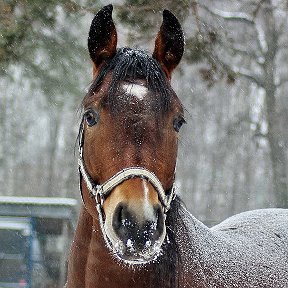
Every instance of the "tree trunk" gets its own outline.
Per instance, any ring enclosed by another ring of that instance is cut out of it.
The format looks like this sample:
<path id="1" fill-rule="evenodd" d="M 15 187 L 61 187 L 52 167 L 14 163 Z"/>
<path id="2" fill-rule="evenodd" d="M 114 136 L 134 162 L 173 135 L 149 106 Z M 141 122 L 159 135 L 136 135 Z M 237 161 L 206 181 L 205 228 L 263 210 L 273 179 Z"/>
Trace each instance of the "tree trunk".
<path id="1" fill-rule="evenodd" d="M 275 90 L 267 88 L 266 89 L 266 109 L 268 125 L 268 140 L 270 147 L 270 157 L 272 166 L 273 174 L 273 191 L 276 197 L 275 201 L 276 207 L 288 207 L 287 166 L 287 160 L 285 148 L 283 140 L 281 136 L 281 131 L 280 120 L 277 113 L 276 108 Z"/>
<path id="2" fill-rule="evenodd" d="M 50 136 L 48 151 L 47 157 L 48 156 L 47 178 L 46 191 L 45 196 L 52 197 L 50 196 L 54 196 L 55 192 L 56 194 L 54 180 L 55 182 L 55 175 L 54 171 L 55 167 L 57 152 L 57 150 L 60 124 L 59 116 L 60 118 L 60 112 L 56 108 L 55 111 L 50 112 Z"/>
<path id="3" fill-rule="evenodd" d="M 270 1 L 267 1 L 267 5 L 264 9 L 266 35 L 267 49 L 265 57 L 265 62 L 263 66 L 265 79 L 264 83 L 264 87 L 266 95 L 266 114 L 268 126 L 268 140 L 270 147 L 270 156 L 273 172 L 273 190 L 275 197 L 276 195 L 275 203 L 277 207 L 288 207 L 287 170 L 287 160 L 284 142 L 281 135 L 282 135 L 281 123 L 277 109 L 276 96 L 275 74 L 275 59 L 278 48 L 278 34 L 275 25 L 275 19 L 273 13 L 273 8 Z"/>

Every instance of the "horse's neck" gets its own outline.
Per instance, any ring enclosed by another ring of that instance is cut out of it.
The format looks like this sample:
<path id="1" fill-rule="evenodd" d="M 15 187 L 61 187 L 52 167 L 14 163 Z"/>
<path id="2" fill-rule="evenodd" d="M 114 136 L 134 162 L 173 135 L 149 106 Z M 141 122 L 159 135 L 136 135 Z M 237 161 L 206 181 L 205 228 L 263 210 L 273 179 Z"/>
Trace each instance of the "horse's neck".
<path id="1" fill-rule="evenodd" d="M 134 287 L 137 283 L 137 288 L 146 287 L 203 287 L 203 279 L 201 263 L 201 255 L 205 249 L 203 245 L 203 241 L 213 241 L 213 236 L 210 230 L 182 207 L 180 207 L 174 226 L 171 229 L 175 238 L 173 241 L 178 245 L 173 247 L 173 243 L 169 243 L 170 246 L 164 248 L 163 255 L 159 257 L 158 262 L 141 267 L 133 268 L 123 264 L 113 257 L 111 252 L 106 246 L 99 223 L 97 219 L 93 219 L 84 207 L 82 207 L 80 213 L 77 227 L 71 248 L 68 270 L 68 279 L 67 288 L 90 287 L 104 288 L 105 287 Z M 178 271 L 183 271 L 181 276 Z"/>
<path id="2" fill-rule="evenodd" d="M 223 277 L 224 283 L 222 280 L 218 281 L 223 276 L 222 274 L 227 272 L 227 265 L 229 265 L 229 257 L 231 257 L 231 250 L 234 246 L 225 240 L 225 238 L 210 229 L 188 212 L 185 208 L 181 206 L 178 211 L 178 217 L 175 232 L 176 242 L 179 243 L 179 256 L 181 260 L 179 270 L 181 273 L 179 276 L 180 287 L 191 287 L 195 288 L 216 287 L 235 287 L 230 283 L 224 285 L 226 279 L 230 281 L 230 279 Z"/>
<path id="3" fill-rule="evenodd" d="M 210 287 L 205 284 L 205 276 L 203 273 L 203 260 L 202 255 L 205 254 L 205 250 L 210 249 L 204 243 L 213 242 L 217 243 L 217 239 L 210 229 L 198 220 L 180 204 L 177 210 L 177 217 L 174 229 L 175 241 L 177 244 L 178 258 L 179 256 L 178 267 L 178 271 L 181 271 L 181 274 L 178 274 L 178 280 L 177 280 L 179 287 Z"/>
<path id="4" fill-rule="evenodd" d="M 258 229 L 258 222 L 250 229 L 258 238 L 250 236 L 250 232 L 243 228 L 242 218 L 238 233 L 226 231 L 231 222 L 215 229 L 209 229 L 194 217 L 180 205 L 177 209 L 173 208 L 167 215 L 167 232 L 170 241 L 164 245 L 162 254 L 159 258 L 157 263 L 135 268 L 119 263 L 106 246 L 97 220 L 93 220 L 83 207 L 81 210 L 78 225 L 72 245 L 69 263 L 67 288 L 90 287 L 102 288 L 107 287 L 115 288 L 130 287 L 145 288 L 152 287 L 191 287 L 195 288 L 212 287 L 259 287 L 258 279 L 266 279 L 266 287 L 288 287 L 287 273 L 288 269 L 287 256 L 287 249 L 288 245 L 285 239 L 288 239 L 287 222 L 288 213 L 281 212 L 282 218 L 277 218 L 278 224 L 272 225 L 276 230 L 269 233 L 264 228 Z M 263 249 L 262 237 L 267 243 L 267 247 Z M 269 215 L 265 218 L 267 222 L 271 217 Z M 279 282 L 272 282 L 277 278 Z M 254 215 L 248 215 L 250 219 Z M 265 230 L 266 234 L 261 233 Z"/>
<path id="5" fill-rule="evenodd" d="M 158 276 L 154 268 L 158 264 L 150 264 L 145 266 L 133 268 L 131 266 L 125 265 L 115 258 L 107 247 L 103 238 L 101 229 L 98 220 L 91 217 L 84 207 L 82 207 L 79 218 L 77 227 L 71 248 L 68 271 L 68 277 L 67 288 L 91 287 L 104 288 L 110 287 L 121 288 L 133 287 L 142 288 L 155 287 L 155 281 L 157 281 Z M 171 287 L 166 285 L 163 287 Z"/>
<path id="6" fill-rule="evenodd" d="M 87 259 L 89 252 L 89 248 L 91 240 L 91 236 L 92 230 L 91 231 L 92 223 L 92 217 L 88 213 L 82 205 L 80 212 L 77 227 L 74 236 L 70 251 L 68 267 L 67 288 L 85 287 L 85 268 L 87 265 Z"/>

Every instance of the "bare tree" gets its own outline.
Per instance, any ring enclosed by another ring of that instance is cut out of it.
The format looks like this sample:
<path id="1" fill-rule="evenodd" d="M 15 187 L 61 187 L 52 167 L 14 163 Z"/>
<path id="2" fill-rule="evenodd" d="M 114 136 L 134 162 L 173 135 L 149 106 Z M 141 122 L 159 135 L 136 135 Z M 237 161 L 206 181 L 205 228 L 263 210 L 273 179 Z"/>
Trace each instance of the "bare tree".
<path id="1" fill-rule="evenodd" d="M 226 49 L 224 56 L 218 53 L 215 49 L 209 56 L 215 66 L 220 64 L 222 68 L 237 77 L 244 77 L 257 85 L 259 89 L 263 89 L 265 93 L 264 102 L 265 112 L 261 121 L 266 122 L 268 130 L 260 134 L 267 139 L 270 147 L 270 156 L 273 173 L 273 189 L 276 196 L 275 203 L 277 207 L 288 207 L 287 147 L 283 138 L 283 127 L 277 99 L 284 96 L 279 94 L 280 88 L 288 79 L 282 76 L 281 65 L 277 60 L 283 52 L 282 49 L 287 46 L 287 38 L 284 37 L 287 33 L 287 9 L 285 10 L 283 1 L 262 0 L 260 1 L 248 1 L 248 9 L 251 13 L 245 12 L 228 12 L 205 5 L 199 5 L 203 13 L 208 13 L 229 25 L 227 29 L 242 25 L 242 32 L 237 30 L 237 36 L 231 36 L 224 28 L 218 42 L 222 47 L 221 52 Z M 227 62 L 227 58 L 231 60 L 232 54 L 234 58 L 239 57 L 238 63 L 234 61 Z"/>

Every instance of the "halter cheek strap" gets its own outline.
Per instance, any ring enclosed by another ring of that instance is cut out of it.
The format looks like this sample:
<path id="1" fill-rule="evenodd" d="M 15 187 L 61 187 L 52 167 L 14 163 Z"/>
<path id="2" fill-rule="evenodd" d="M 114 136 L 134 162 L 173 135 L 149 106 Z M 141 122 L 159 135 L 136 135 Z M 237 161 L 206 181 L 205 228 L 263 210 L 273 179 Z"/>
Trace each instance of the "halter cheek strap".
<path id="1" fill-rule="evenodd" d="M 96 203 L 98 211 L 102 210 L 103 202 L 114 188 L 126 180 L 133 178 L 140 178 L 145 179 L 150 182 L 157 192 L 160 201 L 163 206 L 165 214 L 170 208 L 170 204 L 175 197 L 175 189 L 174 182 L 171 189 L 169 189 L 169 193 L 165 193 L 165 191 L 160 181 L 155 174 L 145 168 L 139 167 L 132 167 L 126 168 L 120 171 L 114 175 L 112 177 L 102 184 L 96 184 L 91 177 L 86 169 L 83 157 L 84 131 L 84 126 L 83 121 L 80 126 L 79 137 L 79 157 L 78 161 L 79 169 L 80 180 L 83 178 L 90 193 L 91 197 L 95 198 Z M 81 195 L 83 200 L 81 185 L 81 180 L 80 182 L 80 189 Z M 101 217 L 104 215 L 100 215 Z"/>
<path id="2" fill-rule="evenodd" d="M 113 176 L 102 184 L 96 184 L 91 177 L 86 169 L 85 164 L 83 157 L 84 131 L 84 125 L 82 120 L 80 127 L 78 138 L 79 142 L 79 157 L 78 161 L 79 169 L 79 173 L 80 179 L 79 186 L 83 203 L 85 207 L 85 204 L 81 184 L 83 179 L 90 193 L 91 197 L 95 199 L 96 204 L 96 208 L 98 212 L 100 226 L 107 246 L 114 250 L 113 246 L 110 241 L 105 231 L 104 225 L 105 217 L 103 209 L 103 205 L 104 201 L 113 189 L 120 184 L 126 180 L 137 177 L 140 178 L 145 179 L 150 182 L 157 192 L 160 201 L 163 206 L 165 215 L 170 208 L 171 203 L 175 197 L 175 189 L 174 182 L 171 189 L 166 193 L 160 181 L 155 174 L 145 168 L 139 167 L 132 167 L 126 168 L 120 171 Z"/>

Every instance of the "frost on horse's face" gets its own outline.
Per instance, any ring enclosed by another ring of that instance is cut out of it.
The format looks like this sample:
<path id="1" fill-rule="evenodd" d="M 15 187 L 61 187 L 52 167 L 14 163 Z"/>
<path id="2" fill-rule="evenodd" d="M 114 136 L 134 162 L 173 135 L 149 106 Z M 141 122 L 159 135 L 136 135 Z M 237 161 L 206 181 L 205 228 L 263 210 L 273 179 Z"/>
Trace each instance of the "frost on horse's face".
<path id="1" fill-rule="evenodd" d="M 83 192 L 84 201 L 90 214 L 98 219 L 100 214 L 101 229 L 108 247 L 122 260 L 128 263 L 144 263 L 157 259 L 166 236 L 165 218 L 174 192 L 175 168 L 176 162 L 178 133 L 184 121 L 183 109 L 182 105 L 170 84 L 171 73 L 180 61 L 183 53 L 184 37 L 179 23 L 175 16 L 168 11 L 164 12 L 162 25 L 156 41 L 153 57 L 140 50 L 126 48 L 116 49 L 117 37 L 116 30 L 111 17 L 111 7 L 106 5 L 95 17 L 92 22 L 89 34 L 88 45 L 91 58 L 93 62 L 93 72 L 94 80 L 83 102 L 84 111 L 83 128 L 85 136 L 83 162 L 88 173 L 90 178 L 98 185 L 102 185 L 108 182 L 108 186 L 112 185 L 102 198 L 98 207 L 98 216 L 92 200 Z M 180 40 L 178 47 L 170 43 L 176 39 Z M 119 181 L 114 185 L 115 175 Z"/>

